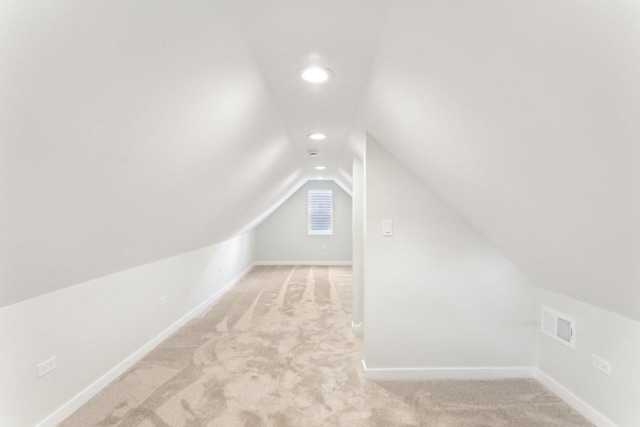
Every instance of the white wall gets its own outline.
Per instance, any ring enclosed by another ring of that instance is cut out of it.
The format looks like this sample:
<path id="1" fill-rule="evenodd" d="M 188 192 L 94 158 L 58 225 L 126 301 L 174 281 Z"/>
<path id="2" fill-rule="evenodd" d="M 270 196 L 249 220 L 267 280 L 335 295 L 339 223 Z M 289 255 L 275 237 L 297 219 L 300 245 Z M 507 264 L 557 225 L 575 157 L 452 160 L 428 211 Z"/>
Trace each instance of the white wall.
<path id="1" fill-rule="evenodd" d="M 332 181 L 324 180 L 314 180 L 308 182 L 304 185 L 259 225 L 256 230 L 256 258 L 258 263 L 312 263 L 316 262 L 327 263 L 333 262 L 350 263 L 352 258 L 352 202 L 351 197 Z M 333 189 L 334 206 L 333 235 L 308 235 L 308 214 L 307 197 L 309 189 Z"/>
<path id="2" fill-rule="evenodd" d="M 419 376 L 424 368 L 459 368 L 534 367 L 538 308 L 538 289 L 513 265 L 380 145 L 368 136 L 365 166 L 366 188 L 366 223 L 364 285 L 364 325 L 365 359 L 368 370 L 388 370 L 397 378 L 398 369 L 415 369 L 412 373 Z M 382 237 L 382 219 L 393 219 L 394 233 L 393 237 Z"/>
<path id="3" fill-rule="evenodd" d="M 576 342 L 575 351 L 539 333 L 538 360 L 539 369 L 566 388 L 588 405 L 621 427 L 632 427 L 640 425 L 640 322 L 554 292 L 543 290 L 541 294 L 541 303 L 576 319 Z M 612 367 L 611 376 L 606 376 L 592 367 L 592 357 L 593 353 L 611 363 Z"/>
<path id="4" fill-rule="evenodd" d="M 363 319 L 363 281 L 364 259 L 364 212 L 365 208 L 364 165 L 362 160 L 354 156 L 352 169 L 353 183 L 353 193 L 352 197 L 353 215 L 352 221 L 353 227 L 352 283 L 353 295 L 353 311 L 352 320 L 354 327 L 360 330 Z"/>
<path id="5" fill-rule="evenodd" d="M 371 72 L 363 106 L 364 126 L 396 156 L 538 285 L 640 321 L 640 122 L 637 118 L 640 107 L 640 2 L 632 0 L 494 1 L 440 1 L 407 0 L 392 2 Z"/>
<path id="6" fill-rule="evenodd" d="M 254 255 L 254 234 L 248 233 L 215 245 L 96 279 L 0 308 L 0 425 L 13 427 L 32 426 L 44 419 L 171 326 L 177 321 L 230 284 L 252 264 Z M 36 365 L 55 355 L 57 359 L 57 369 L 38 379 Z M 159 307 L 158 298 L 166 295 L 167 303 Z M 75 402 L 60 411 L 59 416 L 74 406 Z"/>

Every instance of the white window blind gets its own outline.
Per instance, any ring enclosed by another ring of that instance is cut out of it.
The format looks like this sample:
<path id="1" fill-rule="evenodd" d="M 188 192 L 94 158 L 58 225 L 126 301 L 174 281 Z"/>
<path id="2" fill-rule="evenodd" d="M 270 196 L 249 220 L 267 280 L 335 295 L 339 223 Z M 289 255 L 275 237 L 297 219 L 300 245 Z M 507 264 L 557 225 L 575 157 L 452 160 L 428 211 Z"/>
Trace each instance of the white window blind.
<path id="1" fill-rule="evenodd" d="M 308 234 L 332 234 L 333 232 L 332 222 L 333 212 L 333 194 L 332 190 L 308 190 Z"/>

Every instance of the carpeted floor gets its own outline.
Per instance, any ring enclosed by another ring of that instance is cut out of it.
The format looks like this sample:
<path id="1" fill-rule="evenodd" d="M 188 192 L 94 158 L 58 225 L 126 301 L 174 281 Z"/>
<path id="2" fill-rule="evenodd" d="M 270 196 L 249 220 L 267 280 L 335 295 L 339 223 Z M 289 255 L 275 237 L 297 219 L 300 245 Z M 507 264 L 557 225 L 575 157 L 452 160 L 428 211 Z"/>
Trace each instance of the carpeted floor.
<path id="1" fill-rule="evenodd" d="M 350 331 L 351 291 L 350 267 L 287 267 L 256 267 L 203 316 L 192 321 L 168 339 L 64 422 L 61 426 L 169 426 L 173 427 L 222 426 L 453 426 L 591 426 L 586 420 L 533 380 L 396 382 L 364 382 L 361 365 L 362 340 Z"/>

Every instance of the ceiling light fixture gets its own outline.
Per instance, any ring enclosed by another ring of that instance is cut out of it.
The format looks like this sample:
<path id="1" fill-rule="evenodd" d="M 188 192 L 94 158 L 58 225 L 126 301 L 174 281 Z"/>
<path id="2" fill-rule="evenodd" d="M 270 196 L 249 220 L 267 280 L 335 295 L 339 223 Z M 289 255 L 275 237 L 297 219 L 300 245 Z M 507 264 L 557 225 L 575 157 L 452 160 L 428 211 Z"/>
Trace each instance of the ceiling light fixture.
<path id="1" fill-rule="evenodd" d="M 324 170 L 327 168 L 324 166 L 316 166 L 315 169 L 318 170 Z"/>
<path id="2" fill-rule="evenodd" d="M 319 156 L 317 155 L 319 154 L 318 150 L 308 150 L 308 154 L 313 157 Z"/>
<path id="3" fill-rule="evenodd" d="M 323 84 L 327 82 L 331 78 L 333 74 L 331 70 L 322 67 L 316 66 L 310 66 L 300 70 L 300 77 L 307 82 L 313 84 Z"/>
<path id="4" fill-rule="evenodd" d="M 323 177 L 325 176 L 318 176 L 317 179 L 322 180 L 326 179 Z"/>
<path id="5" fill-rule="evenodd" d="M 326 135 L 322 133 L 312 133 L 307 135 L 308 138 L 316 141 L 323 140 L 327 138 L 327 135 Z"/>

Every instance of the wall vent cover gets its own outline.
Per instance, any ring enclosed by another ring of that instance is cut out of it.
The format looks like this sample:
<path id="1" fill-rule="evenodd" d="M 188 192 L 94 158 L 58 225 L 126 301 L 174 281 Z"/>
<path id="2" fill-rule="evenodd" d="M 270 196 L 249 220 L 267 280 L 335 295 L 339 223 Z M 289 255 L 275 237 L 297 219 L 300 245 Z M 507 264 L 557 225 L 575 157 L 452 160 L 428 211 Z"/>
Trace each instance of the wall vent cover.
<path id="1" fill-rule="evenodd" d="M 546 335 L 572 348 L 575 348 L 576 329 L 574 319 L 566 315 L 551 309 L 543 305 L 542 310 L 542 314 L 541 331 Z"/>

